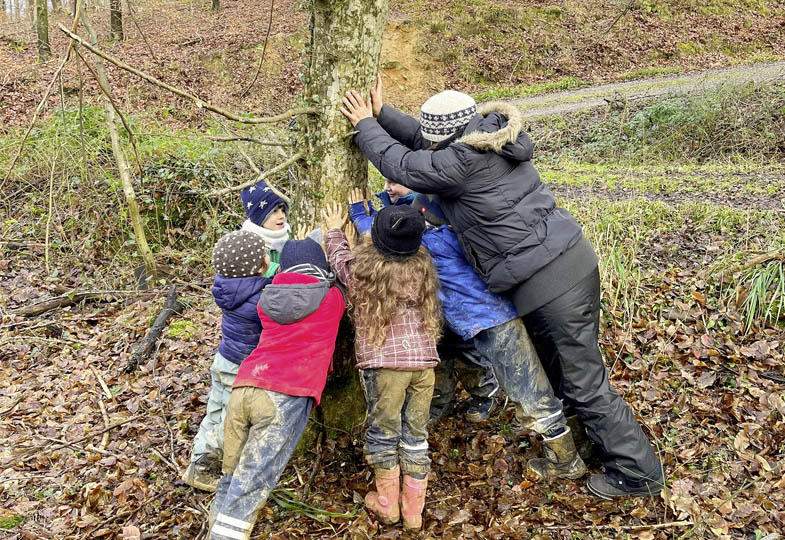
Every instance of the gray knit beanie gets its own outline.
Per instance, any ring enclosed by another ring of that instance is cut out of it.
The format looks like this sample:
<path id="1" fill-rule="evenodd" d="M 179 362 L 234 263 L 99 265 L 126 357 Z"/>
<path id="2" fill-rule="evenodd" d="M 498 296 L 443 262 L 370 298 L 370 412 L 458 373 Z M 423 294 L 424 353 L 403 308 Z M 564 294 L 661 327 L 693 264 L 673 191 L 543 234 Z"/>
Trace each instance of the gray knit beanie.
<path id="1" fill-rule="evenodd" d="M 472 117 L 477 114 L 476 102 L 472 97 L 464 93 L 453 90 L 446 90 L 429 98 L 421 107 L 420 122 L 423 138 L 432 142 L 440 142 L 446 140 L 461 128 L 468 124 Z"/>
<path id="2" fill-rule="evenodd" d="M 218 274 L 227 278 L 236 278 L 260 275 L 260 271 L 265 264 L 264 258 L 266 254 L 265 243 L 261 236 L 245 230 L 240 230 L 228 233 L 219 239 L 213 250 L 212 262 Z"/>

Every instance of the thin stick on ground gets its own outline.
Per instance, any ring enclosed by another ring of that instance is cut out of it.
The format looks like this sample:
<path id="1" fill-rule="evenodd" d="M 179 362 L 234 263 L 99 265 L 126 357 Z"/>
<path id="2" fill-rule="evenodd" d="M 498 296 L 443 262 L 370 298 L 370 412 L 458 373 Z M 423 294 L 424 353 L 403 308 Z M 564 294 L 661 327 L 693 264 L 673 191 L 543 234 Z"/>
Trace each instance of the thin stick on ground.
<path id="1" fill-rule="evenodd" d="M 251 82 L 240 95 L 239 97 L 242 98 L 249 92 L 257 80 L 263 64 L 271 30 L 274 10 L 274 0 L 271 0 L 270 9 L 270 15 L 262 52 L 255 74 Z"/>
<path id="2" fill-rule="evenodd" d="M 27 140 L 40 114 L 52 91 L 53 87 L 69 58 L 71 50 L 75 45 L 75 40 L 72 38 L 69 42 L 68 46 L 55 73 L 51 79 L 41 100 L 36 108 L 32 119 L 22 139 L 3 179 L 0 183 L 0 192 L 8 179 L 24 149 Z M 82 5 L 82 0 L 77 0 L 76 12 L 72 24 L 72 33 L 77 30 L 81 12 L 80 6 Z"/>
<path id="3" fill-rule="evenodd" d="M 212 104 L 183 90 L 166 83 L 106 53 L 99 48 L 90 44 L 81 37 L 59 24 L 58 28 L 67 35 L 94 54 L 122 69 L 136 75 L 153 84 L 194 102 L 198 108 L 203 108 L 237 122 L 251 124 L 274 123 L 300 115 L 313 114 L 320 112 L 317 108 L 309 107 L 295 108 L 275 116 L 250 118 L 242 117 L 235 113 Z"/>
<path id="4" fill-rule="evenodd" d="M 285 161 L 274 167 L 265 171 L 256 178 L 242 184 L 213 191 L 208 193 L 207 196 L 215 197 L 227 194 L 232 192 L 239 191 L 245 188 L 253 185 L 267 178 L 280 171 L 285 169 L 305 156 L 305 151 L 299 151 Z M 274 193 L 289 203 L 291 199 L 279 191 L 274 189 L 271 187 Z"/>
<path id="5" fill-rule="evenodd" d="M 649 530 L 684 527 L 694 525 L 693 521 L 676 521 L 664 523 L 641 525 L 629 525 L 627 526 L 605 525 L 578 526 L 569 524 L 556 526 L 547 526 L 544 530 L 568 530 L 572 531 L 579 530 L 583 531 L 596 530 L 638 531 Z"/>
<path id="6" fill-rule="evenodd" d="M 102 389 L 109 400 L 113 400 L 114 398 L 110 390 L 98 371 L 91 363 L 89 367 L 93 373 Z"/>

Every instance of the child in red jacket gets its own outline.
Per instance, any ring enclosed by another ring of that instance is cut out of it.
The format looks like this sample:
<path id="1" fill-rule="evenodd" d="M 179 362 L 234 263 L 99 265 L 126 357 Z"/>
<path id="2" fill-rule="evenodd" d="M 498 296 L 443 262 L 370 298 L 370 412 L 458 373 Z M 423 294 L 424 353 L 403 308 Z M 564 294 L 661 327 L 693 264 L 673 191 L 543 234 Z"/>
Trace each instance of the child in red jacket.
<path id="1" fill-rule="evenodd" d="M 310 410 L 319 403 L 330 367 L 339 325 L 346 306 L 341 291 L 336 287 L 322 248 L 313 239 L 287 241 L 280 253 L 280 263 L 282 270 L 263 291 L 258 304 L 258 313 L 264 329 L 257 347 L 242 363 L 234 383 L 225 421 L 223 475 L 218 485 L 211 513 L 210 539 L 216 540 L 249 538 L 258 514 L 283 472 L 305 428 Z"/>
<path id="2" fill-rule="evenodd" d="M 335 204 L 325 215 L 328 230 L 324 239 L 328 258 L 338 277 L 346 286 L 354 311 L 356 331 L 355 353 L 368 406 L 368 425 L 364 449 L 365 459 L 375 470 L 376 491 L 368 493 L 365 499 L 366 507 L 386 523 L 396 523 L 402 515 L 405 529 L 420 529 L 430 463 L 428 456 L 427 425 L 434 384 L 434 368 L 439 360 L 435 345 L 441 334 L 441 308 L 438 297 L 438 278 L 430 256 L 420 245 L 425 228 L 423 215 L 408 206 L 387 206 L 376 214 L 371 229 L 370 241 L 363 241 L 352 250 L 340 228 L 346 219 L 345 211 Z M 399 493 L 401 472 L 403 472 L 403 488 Z"/>

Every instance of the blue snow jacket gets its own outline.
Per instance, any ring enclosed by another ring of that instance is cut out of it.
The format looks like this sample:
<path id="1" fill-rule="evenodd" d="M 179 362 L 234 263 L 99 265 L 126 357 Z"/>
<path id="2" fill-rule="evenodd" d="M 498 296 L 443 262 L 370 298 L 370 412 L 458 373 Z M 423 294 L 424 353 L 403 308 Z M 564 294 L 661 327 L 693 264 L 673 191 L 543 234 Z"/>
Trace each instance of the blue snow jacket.
<path id="1" fill-rule="evenodd" d="M 212 291 L 216 303 L 222 310 L 222 337 L 218 350 L 220 354 L 228 360 L 239 365 L 258 345 L 262 327 L 257 310 L 257 305 L 262 289 L 272 281 L 271 277 L 256 276 L 237 278 L 227 278 L 216 274 Z"/>
<path id="2" fill-rule="evenodd" d="M 422 240 L 422 244 L 429 252 L 436 268 L 441 285 L 439 293 L 445 319 L 449 328 L 464 340 L 469 340 L 481 331 L 505 323 L 518 317 L 515 306 L 509 298 L 490 292 L 488 286 L 478 275 L 464 257 L 457 235 L 448 226 L 432 227 L 428 226 Z M 374 215 L 366 216 L 363 203 L 350 204 L 350 217 L 360 235 L 369 233 Z"/>
<path id="3" fill-rule="evenodd" d="M 382 203 L 383 207 L 392 206 L 407 205 L 411 205 L 414 200 L 418 194 L 413 191 L 406 195 L 398 198 L 393 204 L 389 196 L 385 190 L 381 192 L 376 194 L 376 196 Z M 371 214 L 375 213 L 375 210 L 371 209 Z"/>

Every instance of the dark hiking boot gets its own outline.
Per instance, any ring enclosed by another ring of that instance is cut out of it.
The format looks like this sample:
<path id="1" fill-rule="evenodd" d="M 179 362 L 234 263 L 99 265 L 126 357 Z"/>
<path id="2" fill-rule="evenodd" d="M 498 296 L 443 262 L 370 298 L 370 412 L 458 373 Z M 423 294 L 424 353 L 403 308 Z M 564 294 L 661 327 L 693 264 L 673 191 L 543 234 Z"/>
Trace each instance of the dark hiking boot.
<path id="1" fill-rule="evenodd" d="M 473 397 L 465 416 L 467 421 L 474 423 L 482 422 L 487 420 L 496 408 L 496 400 L 492 397 Z"/>
<path id="2" fill-rule="evenodd" d="M 201 490 L 214 493 L 221 476 L 221 463 L 212 456 L 206 455 L 201 457 L 194 462 L 191 462 L 181 478 L 183 482 L 192 487 Z"/>
<path id="3" fill-rule="evenodd" d="M 566 422 L 572 434 L 576 449 L 581 458 L 585 461 L 588 461 L 596 458 L 596 448 L 593 442 L 589 439 L 584 426 L 576 414 L 566 417 Z"/>
<path id="4" fill-rule="evenodd" d="M 559 478 L 577 479 L 584 475 L 587 469 L 576 448 L 570 431 L 568 427 L 564 432 L 550 439 L 543 439 L 545 458 L 533 458 L 527 464 L 527 476 L 540 481 L 549 481 Z"/>
<path id="5" fill-rule="evenodd" d="M 655 497 L 659 495 L 661 490 L 661 483 L 653 481 L 644 482 L 640 485 L 631 485 L 623 479 L 616 477 L 618 476 L 606 474 L 595 474 L 591 475 L 587 482 L 587 487 L 590 493 L 603 499 L 610 500 L 617 498 L 629 496 L 636 497 Z"/>
<path id="6" fill-rule="evenodd" d="M 431 404 L 429 412 L 428 428 L 439 423 L 441 419 L 451 416 L 454 411 L 454 404 L 452 401 L 446 404 Z"/>

